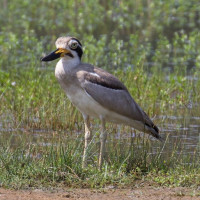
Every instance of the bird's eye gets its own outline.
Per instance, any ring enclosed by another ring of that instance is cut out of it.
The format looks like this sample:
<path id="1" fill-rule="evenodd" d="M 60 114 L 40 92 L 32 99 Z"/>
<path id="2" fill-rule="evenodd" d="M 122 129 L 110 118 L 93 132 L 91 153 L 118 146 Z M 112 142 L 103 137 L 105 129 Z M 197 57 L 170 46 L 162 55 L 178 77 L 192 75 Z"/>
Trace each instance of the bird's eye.
<path id="1" fill-rule="evenodd" d="M 76 49 L 78 45 L 79 44 L 75 41 L 74 41 L 70 43 L 70 48 L 72 49 Z"/>

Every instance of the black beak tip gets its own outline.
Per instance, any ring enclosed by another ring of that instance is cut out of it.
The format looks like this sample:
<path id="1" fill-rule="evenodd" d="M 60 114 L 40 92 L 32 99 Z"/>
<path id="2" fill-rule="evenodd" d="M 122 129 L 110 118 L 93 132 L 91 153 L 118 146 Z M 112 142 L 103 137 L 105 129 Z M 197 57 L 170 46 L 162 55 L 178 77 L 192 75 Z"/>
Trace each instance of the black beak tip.
<path id="1" fill-rule="evenodd" d="M 53 60 L 51 59 L 47 56 L 44 57 L 41 57 L 40 60 L 42 62 L 47 62 Z"/>
<path id="2" fill-rule="evenodd" d="M 59 49 L 56 49 L 56 50 L 45 56 L 39 59 L 43 62 L 46 62 L 54 60 L 59 58 L 60 57 L 60 53 L 56 53 L 56 51 Z"/>

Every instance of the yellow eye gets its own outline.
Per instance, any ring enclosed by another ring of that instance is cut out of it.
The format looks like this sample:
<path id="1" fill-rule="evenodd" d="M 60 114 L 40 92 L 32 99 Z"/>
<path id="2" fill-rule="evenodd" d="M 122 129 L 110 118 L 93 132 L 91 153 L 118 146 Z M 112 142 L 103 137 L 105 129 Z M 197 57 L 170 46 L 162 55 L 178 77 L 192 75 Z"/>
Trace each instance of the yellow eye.
<path id="1" fill-rule="evenodd" d="M 70 48 L 72 49 L 76 49 L 78 45 L 79 44 L 75 41 L 74 41 L 70 43 Z"/>

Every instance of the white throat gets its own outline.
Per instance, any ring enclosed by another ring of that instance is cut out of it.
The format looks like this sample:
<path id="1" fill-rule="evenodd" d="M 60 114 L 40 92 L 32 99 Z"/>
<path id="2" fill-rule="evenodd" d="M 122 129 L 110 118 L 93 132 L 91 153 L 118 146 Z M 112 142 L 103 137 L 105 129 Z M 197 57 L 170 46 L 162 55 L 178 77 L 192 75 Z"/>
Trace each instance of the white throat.
<path id="1" fill-rule="evenodd" d="M 81 60 L 77 57 L 71 58 L 66 57 L 62 57 L 58 62 L 56 66 L 55 73 L 55 75 L 58 80 L 71 73 L 69 72 L 76 67 L 76 66 L 80 64 Z"/>
<path id="2" fill-rule="evenodd" d="M 63 66 L 63 67 L 68 69 L 69 70 L 75 67 L 79 64 L 80 64 L 81 61 L 80 61 L 79 57 L 75 57 L 71 58 L 67 57 L 63 57 L 59 60 L 58 64 L 60 65 L 61 62 Z"/>

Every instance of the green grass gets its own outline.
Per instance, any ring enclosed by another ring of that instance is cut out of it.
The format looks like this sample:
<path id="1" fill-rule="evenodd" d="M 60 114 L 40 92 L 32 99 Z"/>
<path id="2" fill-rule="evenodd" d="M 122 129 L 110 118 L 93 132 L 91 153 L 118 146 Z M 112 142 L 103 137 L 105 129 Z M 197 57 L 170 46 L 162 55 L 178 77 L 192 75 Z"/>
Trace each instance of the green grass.
<path id="1" fill-rule="evenodd" d="M 61 187 L 67 186 L 74 187 L 79 187 L 100 188 L 109 185 L 114 185 L 120 187 L 130 186 L 137 181 L 150 181 L 152 185 L 173 186 L 198 187 L 200 183 L 199 170 L 199 158 L 198 153 L 191 156 L 192 157 L 182 155 L 176 156 L 176 149 L 169 153 L 169 158 L 164 157 L 161 153 L 162 149 L 162 144 L 155 154 L 150 154 L 153 152 L 152 147 L 155 142 L 151 142 L 147 140 L 138 139 L 120 140 L 117 144 L 111 136 L 107 145 L 108 149 L 103 167 L 101 171 L 98 170 L 97 163 L 98 156 L 97 151 L 99 145 L 94 136 L 93 142 L 90 146 L 88 154 L 89 160 L 89 164 L 86 169 L 82 169 L 81 164 L 81 158 L 83 150 L 83 136 L 72 137 L 61 133 L 57 133 L 50 139 L 50 145 L 39 145 L 40 140 L 34 144 L 29 139 L 21 137 L 21 140 L 18 141 L 17 147 L 13 147 L 12 139 L 15 135 L 11 135 L 9 140 L 1 144 L 0 151 L 0 178 L 1 186 L 6 187 L 10 187 L 18 189 L 22 188 Z M 192 162 L 189 165 L 188 161 Z M 31 135 L 27 133 L 28 137 Z"/>
<path id="2" fill-rule="evenodd" d="M 6 131 L 0 137 L 0 182 L 3 187 L 23 188 L 32 187 L 36 188 L 41 187 L 55 187 L 60 186 L 100 188 L 109 185 L 116 185 L 121 187 L 128 186 L 142 180 L 149 181 L 153 184 L 169 186 L 192 186 L 196 187 L 200 185 L 198 146 L 192 156 L 184 154 L 184 140 L 176 141 L 172 143 L 170 140 L 163 144 L 156 141 L 149 141 L 144 138 L 131 139 L 130 136 L 126 139 L 115 139 L 115 134 L 118 130 L 117 126 L 113 124 L 108 124 L 107 129 L 110 134 L 108 139 L 106 160 L 101 171 L 99 171 L 97 165 L 99 145 L 99 137 L 98 121 L 93 119 L 93 142 L 90 146 L 89 153 L 89 165 L 87 169 L 82 169 L 81 165 L 83 149 L 83 134 L 77 135 L 77 133 L 83 133 L 83 122 L 81 114 L 73 107 L 59 86 L 54 76 L 53 70 L 47 70 L 50 68 L 39 67 L 35 68 L 26 66 L 28 68 L 16 69 L 10 69 L 1 73 L 1 102 L 0 107 L 1 121 L 1 125 Z M 138 67 L 134 71 L 130 69 L 123 71 L 119 69 L 113 72 L 120 80 L 124 82 L 135 99 L 151 117 L 164 115 L 175 116 L 199 116 L 199 111 L 196 109 L 188 109 L 187 105 L 190 101 L 198 103 L 200 97 L 197 91 L 200 81 L 188 80 L 183 75 L 171 74 L 167 82 L 164 74 L 152 74 L 150 77 L 147 72 Z M 49 137 L 45 135 L 36 140 L 31 136 L 35 129 L 44 132 L 49 132 Z M 153 121 L 161 127 L 166 123 L 172 123 L 167 119 L 157 118 Z M 130 128 L 122 126 L 120 130 L 121 135 L 130 133 Z M 165 147 L 173 143 L 173 148 L 169 150 Z M 9 132 L 9 129 L 16 129 L 16 133 Z M 182 124 L 181 120 L 177 125 L 177 129 Z M 26 133 L 18 133 L 21 128 Z M 164 151 L 168 151 L 167 155 L 161 153 Z M 155 152 L 154 146 L 158 147 Z M 167 138 L 167 134 L 162 136 Z M 46 144 L 50 145 L 41 145 L 41 143 Z"/>
<path id="3" fill-rule="evenodd" d="M 2 71 L 0 80 L 1 88 L 1 95 L 0 114 L 9 119 L 9 124 L 13 124 L 14 127 L 21 127 L 60 130 L 66 129 L 71 131 L 75 130 L 80 130 L 82 118 L 80 113 L 75 109 L 66 97 L 56 80 L 53 70 L 49 71 L 45 68 L 31 68 L 27 66 L 27 68 L 17 69 L 12 69 L 8 71 Z M 133 97 L 151 117 L 165 114 L 177 116 L 177 112 L 172 109 L 174 106 L 182 112 L 188 112 L 187 105 L 192 101 L 194 104 L 199 102 L 200 96 L 198 89 L 200 85 L 200 81 L 187 80 L 185 76 L 175 74 L 170 76 L 168 81 L 166 81 L 166 77 L 160 73 L 161 74 L 154 74 L 149 77 L 147 73 L 143 69 L 139 67 L 133 71 L 129 69 L 125 72 L 120 70 L 113 72 L 128 88 Z M 197 116 L 199 112 L 195 109 L 193 115 Z M 158 102 L 160 106 L 156 106 Z M 74 126 L 76 123 L 76 129 Z"/>
<path id="4" fill-rule="evenodd" d="M 107 124 L 107 129 L 109 133 L 106 158 L 101 172 L 97 168 L 99 141 L 98 120 L 92 120 L 92 129 L 94 137 L 89 150 L 89 165 L 87 169 L 82 169 L 81 164 L 83 149 L 83 129 L 83 122 L 81 114 L 73 107 L 61 89 L 54 75 L 54 69 L 56 61 L 48 64 L 40 63 L 40 57 L 55 49 L 54 42 L 58 36 L 67 34 L 78 37 L 84 45 L 83 61 L 96 65 L 109 71 L 119 78 L 127 87 L 134 98 L 161 129 L 168 129 L 167 124 L 176 126 L 176 133 L 180 138 L 184 132 L 183 128 L 199 124 L 200 82 L 200 64 L 199 1 L 195 0 L 189 1 L 184 0 L 176 1 L 171 0 L 166 2 L 158 0 L 152 1 L 95 1 L 91 0 L 63 1 L 25 1 L 21 0 L 11 1 L 4 0 L 0 14 L 0 51 L 1 55 L 0 64 L 0 185 L 4 187 L 21 188 L 62 186 L 99 188 L 106 185 L 129 186 L 134 184 L 138 181 L 149 181 L 153 184 L 169 186 L 193 186 L 197 188 L 200 184 L 199 140 L 191 153 L 185 153 L 187 140 L 181 139 L 175 139 L 167 132 L 163 131 L 162 135 L 167 139 L 166 143 L 159 143 L 142 137 L 130 138 L 131 129 L 127 127 Z M 177 116 L 175 121 L 164 116 Z M 117 140 L 115 134 L 120 131 L 121 137 Z M 193 108 L 189 108 L 192 103 Z"/>

